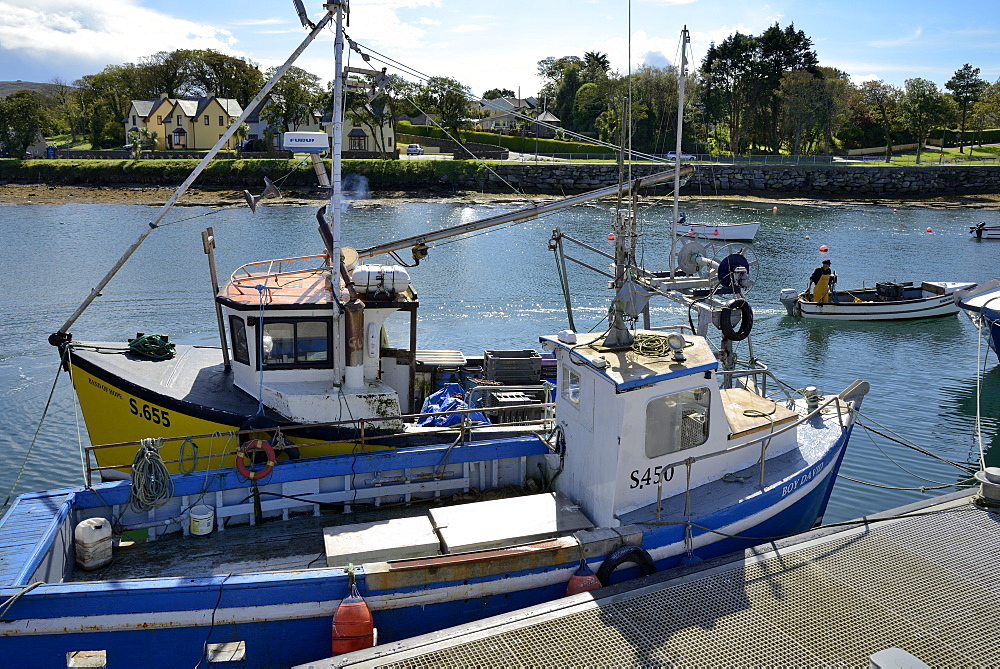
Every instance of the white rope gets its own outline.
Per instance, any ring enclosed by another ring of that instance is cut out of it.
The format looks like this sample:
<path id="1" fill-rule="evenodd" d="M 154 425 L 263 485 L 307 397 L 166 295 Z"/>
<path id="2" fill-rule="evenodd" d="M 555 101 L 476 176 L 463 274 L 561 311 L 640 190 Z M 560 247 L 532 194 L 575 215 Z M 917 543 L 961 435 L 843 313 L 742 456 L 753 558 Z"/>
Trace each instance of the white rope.
<path id="1" fill-rule="evenodd" d="M 144 512 L 163 505 L 173 494 L 173 482 L 167 470 L 159 453 L 162 440 L 146 438 L 142 440 L 141 445 L 136 454 L 132 464 L 132 484 L 130 489 L 129 504 L 132 509 L 137 512 Z"/>

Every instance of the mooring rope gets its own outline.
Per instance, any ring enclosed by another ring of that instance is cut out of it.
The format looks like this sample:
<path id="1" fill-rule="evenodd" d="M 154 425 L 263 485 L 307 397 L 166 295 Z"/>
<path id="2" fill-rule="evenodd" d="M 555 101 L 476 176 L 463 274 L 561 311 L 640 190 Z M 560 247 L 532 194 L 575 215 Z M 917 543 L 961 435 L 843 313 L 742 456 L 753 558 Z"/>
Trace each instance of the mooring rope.
<path id="1" fill-rule="evenodd" d="M 129 496 L 129 505 L 135 512 L 144 512 L 163 505 L 173 494 L 173 482 L 167 470 L 159 453 L 162 440 L 146 438 L 142 440 L 141 445 L 136 454 L 132 464 L 132 483 Z"/>

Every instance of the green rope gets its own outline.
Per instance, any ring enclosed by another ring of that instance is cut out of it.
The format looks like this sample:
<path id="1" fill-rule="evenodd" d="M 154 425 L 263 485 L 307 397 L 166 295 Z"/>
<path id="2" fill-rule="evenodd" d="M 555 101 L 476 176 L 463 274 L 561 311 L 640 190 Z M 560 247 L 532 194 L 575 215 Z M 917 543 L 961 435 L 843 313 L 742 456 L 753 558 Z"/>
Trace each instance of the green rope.
<path id="1" fill-rule="evenodd" d="M 166 335 L 161 335 L 152 334 L 148 335 L 140 335 L 133 339 L 129 340 L 129 350 L 138 355 L 158 360 L 167 360 L 173 358 L 176 353 L 174 344 L 168 341 Z"/>

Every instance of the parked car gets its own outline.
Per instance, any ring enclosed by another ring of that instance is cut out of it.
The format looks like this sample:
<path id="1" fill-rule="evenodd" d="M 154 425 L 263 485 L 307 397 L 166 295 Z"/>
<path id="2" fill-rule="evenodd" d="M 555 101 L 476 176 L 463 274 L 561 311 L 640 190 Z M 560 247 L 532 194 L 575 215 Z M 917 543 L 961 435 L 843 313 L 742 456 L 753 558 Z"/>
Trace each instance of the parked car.
<path id="1" fill-rule="evenodd" d="M 409 144 L 406 151 L 407 155 L 421 155 L 425 152 L 423 148 L 418 144 Z"/>
<path id="2" fill-rule="evenodd" d="M 696 156 L 690 154 L 682 153 L 680 157 L 682 161 L 690 161 L 697 160 Z M 676 160 L 677 156 L 676 152 L 672 151 L 667 153 L 667 160 Z"/>

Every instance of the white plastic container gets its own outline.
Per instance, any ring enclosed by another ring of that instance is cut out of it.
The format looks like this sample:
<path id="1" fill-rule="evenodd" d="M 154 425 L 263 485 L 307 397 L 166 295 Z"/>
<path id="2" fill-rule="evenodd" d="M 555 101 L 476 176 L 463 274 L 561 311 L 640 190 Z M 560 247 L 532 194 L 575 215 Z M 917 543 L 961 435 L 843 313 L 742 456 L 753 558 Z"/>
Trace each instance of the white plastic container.
<path id="1" fill-rule="evenodd" d="M 407 289 L 410 284 L 410 278 L 406 269 L 399 265 L 360 265 L 353 270 L 352 277 L 357 290 L 370 294 L 377 294 L 394 295 Z"/>
<path id="2" fill-rule="evenodd" d="M 74 533 L 75 555 L 76 563 L 81 569 L 89 571 L 100 569 L 110 564 L 112 557 L 112 531 L 110 522 L 104 518 L 91 518 L 80 522 L 76 527 Z"/>
<path id="3" fill-rule="evenodd" d="M 192 536 L 205 536 L 212 532 L 214 525 L 215 513 L 213 507 L 206 505 L 198 505 L 191 507 L 189 513 L 189 531 Z"/>

